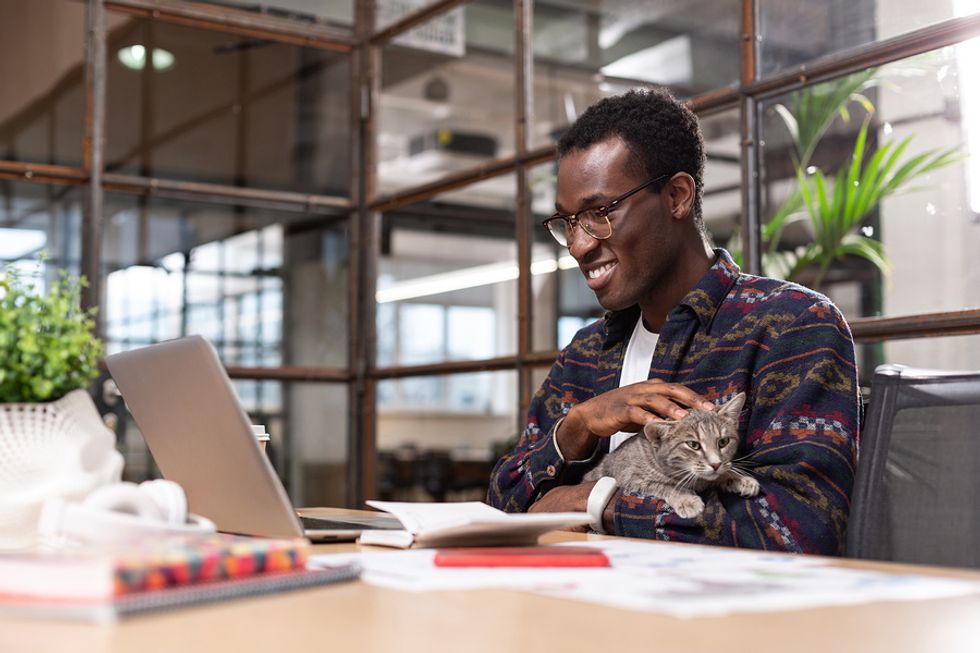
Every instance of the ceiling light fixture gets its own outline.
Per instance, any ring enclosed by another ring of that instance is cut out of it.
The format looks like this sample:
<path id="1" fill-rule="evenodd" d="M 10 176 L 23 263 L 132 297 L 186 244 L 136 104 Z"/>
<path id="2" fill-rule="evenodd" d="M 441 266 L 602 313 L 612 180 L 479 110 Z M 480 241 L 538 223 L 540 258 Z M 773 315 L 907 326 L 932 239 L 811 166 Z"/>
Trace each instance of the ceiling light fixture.
<path id="1" fill-rule="evenodd" d="M 132 70 L 142 70 L 146 67 L 147 59 L 147 48 L 140 44 L 133 44 L 120 49 L 117 55 L 119 60 L 123 65 Z M 170 52 L 161 48 L 153 48 L 150 57 L 152 68 L 157 71 L 162 71 L 167 70 L 173 67 L 175 63 L 175 56 Z"/>
<path id="2" fill-rule="evenodd" d="M 376 302 L 381 303 L 399 301 L 513 280 L 518 278 L 518 267 L 515 261 L 505 261 L 416 278 L 397 282 L 376 291 Z M 559 269 L 570 269 L 578 266 L 575 259 L 568 254 L 558 259 L 548 259 L 532 262 L 531 273 L 535 276 L 554 272 Z"/>

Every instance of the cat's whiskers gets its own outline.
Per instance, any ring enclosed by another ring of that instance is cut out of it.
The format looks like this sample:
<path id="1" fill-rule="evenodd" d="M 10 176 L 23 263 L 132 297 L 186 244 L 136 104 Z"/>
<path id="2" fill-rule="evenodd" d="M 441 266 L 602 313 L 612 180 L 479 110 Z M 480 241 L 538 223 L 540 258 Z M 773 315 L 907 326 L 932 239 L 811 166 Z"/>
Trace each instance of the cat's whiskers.
<path id="1" fill-rule="evenodd" d="M 730 472 L 742 478 L 754 479 L 754 477 L 749 470 L 744 469 L 737 465 L 732 465 Z"/>
<path id="2" fill-rule="evenodd" d="M 683 476 L 674 486 L 675 489 L 684 488 L 689 487 L 692 482 L 698 478 L 698 473 L 692 470 L 688 470 Z"/>

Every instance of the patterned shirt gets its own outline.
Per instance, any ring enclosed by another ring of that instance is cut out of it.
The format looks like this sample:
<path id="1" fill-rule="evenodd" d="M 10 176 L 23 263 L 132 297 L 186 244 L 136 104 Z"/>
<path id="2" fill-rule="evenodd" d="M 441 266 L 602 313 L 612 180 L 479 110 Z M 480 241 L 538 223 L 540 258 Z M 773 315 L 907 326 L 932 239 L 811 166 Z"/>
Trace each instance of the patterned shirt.
<path id="1" fill-rule="evenodd" d="M 748 456 L 749 469 L 762 486 L 758 497 L 748 498 L 715 489 L 700 493 L 706 508 L 697 518 L 679 518 L 661 499 L 619 492 L 614 496 L 614 534 L 625 536 L 830 555 L 843 554 L 856 459 L 859 401 L 854 346 L 848 326 L 837 308 L 823 295 L 789 282 L 743 274 L 725 250 L 717 250 L 717 262 L 669 314 L 662 328 L 648 376 L 684 385 L 719 405 L 744 390 L 749 398 L 739 418 L 740 456 Z M 608 450 L 608 438 L 600 438 L 597 451 L 588 461 L 565 461 L 554 444 L 553 428 L 574 405 L 617 387 L 626 344 L 639 315 L 639 307 L 613 312 L 580 330 L 560 355 L 530 405 L 526 427 L 515 449 L 498 460 L 491 476 L 488 503 L 505 511 L 522 512 L 551 487 L 576 483 Z"/>

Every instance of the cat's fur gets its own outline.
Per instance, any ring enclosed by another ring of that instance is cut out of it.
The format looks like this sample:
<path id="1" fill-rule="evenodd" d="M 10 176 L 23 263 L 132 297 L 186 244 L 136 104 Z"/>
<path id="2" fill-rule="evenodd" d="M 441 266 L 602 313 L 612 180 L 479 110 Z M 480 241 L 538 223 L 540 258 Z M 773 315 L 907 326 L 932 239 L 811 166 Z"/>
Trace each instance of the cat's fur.
<path id="1" fill-rule="evenodd" d="M 626 492 L 663 498 L 680 517 L 691 518 L 703 512 L 704 504 L 696 492 L 715 487 L 747 497 L 756 496 L 760 489 L 759 482 L 733 464 L 738 445 L 738 418 L 745 399 L 745 393 L 739 393 L 719 408 L 709 411 L 689 409 L 688 415 L 678 421 L 650 421 L 644 428 L 643 432 L 626 441 L 585 475 L 584 480 L 588 481 L 611 475 Z"/>

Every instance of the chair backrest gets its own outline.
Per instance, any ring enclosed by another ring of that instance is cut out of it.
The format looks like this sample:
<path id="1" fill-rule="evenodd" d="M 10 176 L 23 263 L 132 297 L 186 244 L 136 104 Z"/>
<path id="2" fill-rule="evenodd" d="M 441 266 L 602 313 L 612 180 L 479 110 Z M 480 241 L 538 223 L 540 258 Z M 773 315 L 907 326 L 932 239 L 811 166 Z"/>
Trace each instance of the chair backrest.
<path id="1" fill-rule="evenodd" d="M 866 424 L 861 434 L 858 465 L 847 539 L 847 555 L 853 557 L 939 565 L 980 567 L 980 393 L 980 372 L 955 372 L 915 369 L 898 365 L 878 366 L 873 377 Z"/>

